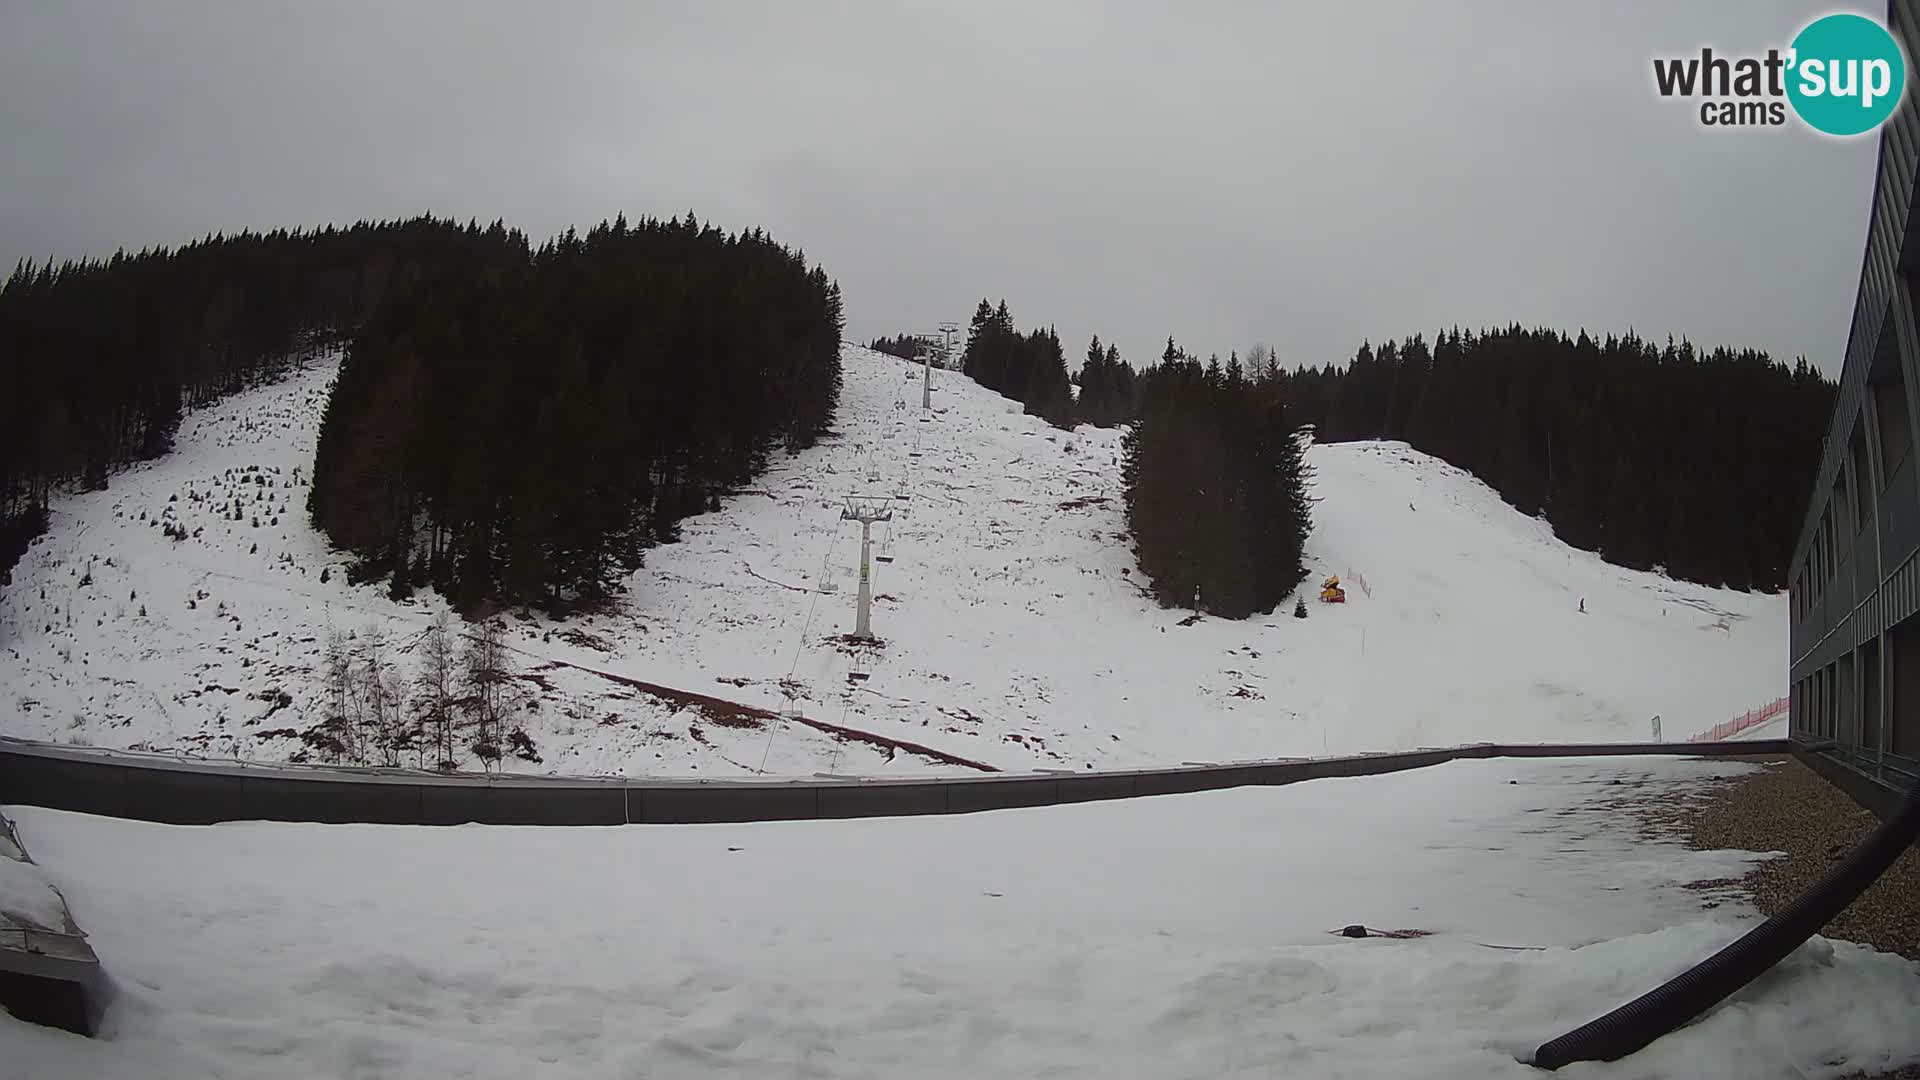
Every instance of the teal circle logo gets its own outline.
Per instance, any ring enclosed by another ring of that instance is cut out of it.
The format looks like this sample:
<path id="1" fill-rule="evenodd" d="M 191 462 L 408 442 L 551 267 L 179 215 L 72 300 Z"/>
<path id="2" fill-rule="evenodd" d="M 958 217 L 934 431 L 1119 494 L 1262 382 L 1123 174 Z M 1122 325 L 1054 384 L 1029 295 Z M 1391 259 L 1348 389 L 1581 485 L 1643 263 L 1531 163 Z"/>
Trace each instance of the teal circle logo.
<path id="1" fill-rule="evenodd" d="M 1823 16 L 1804 27 L 1790 45 L 1787 95 L 1794 110 L 1809 126 L 1828 135 L 1853 136 L 1877 129 L 1903 100 L 1906 61 L 1897 42 L 1880 23 L 1859 14 L 1840 13 Z"/>

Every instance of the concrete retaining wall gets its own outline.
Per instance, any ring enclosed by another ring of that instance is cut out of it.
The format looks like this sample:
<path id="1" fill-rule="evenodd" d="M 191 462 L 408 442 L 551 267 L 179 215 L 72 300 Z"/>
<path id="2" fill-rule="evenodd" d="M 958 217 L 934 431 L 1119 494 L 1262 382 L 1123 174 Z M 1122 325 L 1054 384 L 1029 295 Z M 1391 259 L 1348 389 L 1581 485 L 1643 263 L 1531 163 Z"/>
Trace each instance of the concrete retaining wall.
<path id="1" fill-rule="evenodd" d="M 1387 773 L 1464 758 L 1647 755 L 1710 756 L 1776 754 L 1789 750 L 1786 740 L 1672 744 L 1477 745 L 1358 756 L 1108 772 L 1003 774 L 899 780 L 696 780 L 446 775 L 400 770 L 339 768 L 208 761 L 0 739 L 0 802 L 175 824 L 207 824 L 238 819 L 339 823 L 573 825 L 728 822 L 945 814 L 1159 795 Z"/>

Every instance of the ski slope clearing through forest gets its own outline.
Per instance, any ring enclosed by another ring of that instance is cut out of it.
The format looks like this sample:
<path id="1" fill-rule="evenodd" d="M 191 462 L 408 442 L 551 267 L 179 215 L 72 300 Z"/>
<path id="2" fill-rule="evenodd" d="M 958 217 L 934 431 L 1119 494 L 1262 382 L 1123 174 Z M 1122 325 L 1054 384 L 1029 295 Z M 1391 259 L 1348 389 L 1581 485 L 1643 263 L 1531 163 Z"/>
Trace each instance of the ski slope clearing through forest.
<path id="1" fill-rule="evenodd" d="M 0 1013 L 0 1074 L 162 1080 L 220 1076 L 707 1077 L 1531 1077 L 1516 1056 L 1672 977 L 1759 922 L 1759 914 L 1709 883 L 1741 874 L 1759 855 L 1697 851 L 1643 835 L 1629 802 L 1680 803 L 1711 779 L 1759 768 L 1720 761 L 1639 759 L 1468 761 L 1388 776 L 938 818 L 580 829 L 243 824 L 184 828 L 14 807 L 21 834 L 70 903 L 119 989 L 98 1040 L 31 1026 Z M 1619 1063 L 1570 1068 L 1579 1077 L 1831 1078 L 1920 1060 L 1920 964 L 1817 936 L 1707 1016 Z M 1427 936 L 1350 940 L 1332 932 L 1351 923 Z"/>
<path id="2" fill-rule="evenodd" d="M 1396 443 L 1315 446 L 1315 531 L 1309 543 L 1308 619 L 1291 618 L 1292 601 L 1270 615 L 1234 622 L 1162 609 L 1146 596 L 1125 537 L 1118 430 L 1055 431 L 957 372 L 934 370 L 933 412 L 920 410 L 921 368 L 851 345 L 833 434 L 684 525 L 681 541 L 652 550 L 616 612 L 558 622 L 527 614 L 507 616 L 523 726 L 541 760 L 507 759 L 514 771 L 720 776 L 926 773 L 970 768 L 1082 770 L 1371 751 L 1466 743 L 1645 740 L 1656 714 L 1673 742 L 1782 693 L 1787 650 L 1785 598 L 1706 589 L 1616 567 L 1564 545 L 1468 474 Z M 172 455 L 113 477 L 110 489 L 57 499 L 51 531 L 22 559 L 0 604 L 0 733 L 36 739 L 277 760 L 308 750 L 298 735 L 320 722 L 320 656 L 329 629 L 386 633 L 398 658 L 444 605 L 430 594 L 396 604 L 379 585 L 348 586 L 344 559 L 304 522 L 313 446 L 332 368 L 327 363 L 189 415 Z M 852 647 L 860 527 L 840 517 L 849 494 L 892 505 L 893 519 L 874 526 L 873 623 L 881 648 Z M 1323 575 L 1351 573 L 1343 606 L 1313 599 Z M 720 704 L 653 692 L 662 687 L 720 699 Z M 814 725 L 768 718 L 793 708 Z"/>

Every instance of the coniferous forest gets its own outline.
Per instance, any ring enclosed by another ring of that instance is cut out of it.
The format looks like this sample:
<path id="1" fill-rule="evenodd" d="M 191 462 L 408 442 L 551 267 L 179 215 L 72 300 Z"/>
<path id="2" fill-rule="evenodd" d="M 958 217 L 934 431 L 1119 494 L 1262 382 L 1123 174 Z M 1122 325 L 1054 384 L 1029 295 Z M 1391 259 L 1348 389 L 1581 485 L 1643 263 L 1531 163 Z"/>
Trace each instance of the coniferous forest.
<path id="1" fill-rule="evenodd" d="M 1132 367 L 1123 361 L 1116 346 L 1109 345 L 1103 348 L 1097 334 L 1092 337 L 1080 370 L 1072 378 L 1079 391 L 1074 405 L 1077 421 L 1103 427 L 1111 427 L 1132 419 L 1137 409 L 1137 376 Z"/>
<path id="2" fill-rule="evenodd" d="M 870 349 L 910 361 L 919 360 L 921 348 L 938 343 L 920 335 L 914 335 L 903 332 L 892 337 L 882 336 L 874 339 L 867 345 Z"/>
<path id="3" fill-rule="evenodd" d="M 962 371 L 976 382 L 1022 404 L 1025 413 L 1039 417 L 1056 427 L 1071 428 L 1074 422 L 1074 402 L 1061 344 L 1056 333 L 1050 329 L 1019 333 L 1003 299 L 996 310 L 982 298 L 971 322 L 963 356 Z"/>
<path id="4" fill-rule="evenodd" d="M 1283 394 L 1327 441 L 1399 439 L 1480 477 L 1523 513 L 1545 516 L 1561 539 L 1630 569 L 1664 568 L 1673 578 L 1738 589 L 1777 590 L 1785 586 L 1793 546 L 1819 460 L 1836 387 L 1803 359 L 1790 367 L 1754 350 L 1699 350 L 1686 341 L 1659 346 L 1632 335 L 1598 338 L 1516 326 L 1474 334 L 1451 330 L 1430 344 L 1419 336 L 1362 348 L 1348 365 L 1279 373 Z"/>
<path id="5" fill-rule="evenodd" d="M 680 518 L 716 507 L 719 493 L 756 475 L 775 451 L 807 448 L 828 428 L 840 385 L 841 297 L 824 272 L 756 230 L 732 236 L 688 218 L 683 221 L 614 222 L 474 266 L 451 267 L 395 291 L 354 334 L 321 426 L 309 507 L 314 524 L 359 558 L 356 579 L 386 578 L 396 596 L 429 584 L 465 611 L 497 602 L 563 611 L 606 600 L 652 545 L 673 539 Z"/>
<path id="6" fill-rule="evenodd" d="M 1166 607 L 1197 606 L 1221 617 L 1239 618 L 1274 609 L 1306 575 L 1302 556 L 1311 523 L 1302 430 L 1278 380 L 1250 376 L 1235 359 L 1223 367 L 1216 358 L 1204 366 L 1169 342 L 1160 364 L 1137 375 L 1138 415 L 1123 439 L 1126 514 L 1136 556 L 1157 600 Z"/>
<path id="7" fill-rule="evenodd" d="M 18 265 L 0 292 L 0 443 L 0 584 L 33 537 L 45 528 L 49 492 L 68 483 L 99 490 L 115 467 L 160 456 L 170 448 L 183 411 L 280 375 L 288 364 L 326 349 L 369 314 L 390 290 L 435 266 L 456 265 L 525 244 L 498 224 L 487 229 L 424 217 L 411 220 L 336 228 L 213 236 L 183 247 L 117 254 L 109 259 Z"/>

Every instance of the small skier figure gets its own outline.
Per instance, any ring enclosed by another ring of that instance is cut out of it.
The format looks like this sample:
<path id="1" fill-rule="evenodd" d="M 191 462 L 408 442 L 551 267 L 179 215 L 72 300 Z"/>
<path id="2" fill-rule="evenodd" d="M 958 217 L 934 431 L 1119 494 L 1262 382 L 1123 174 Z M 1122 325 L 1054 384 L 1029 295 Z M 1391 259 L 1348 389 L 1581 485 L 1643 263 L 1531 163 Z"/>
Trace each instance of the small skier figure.
<path id="1" fill-rule="evenodd" d="M 1581 598 L 1579 602 L 1579 613 L 1586 613 L 1584 598 Z"/>

